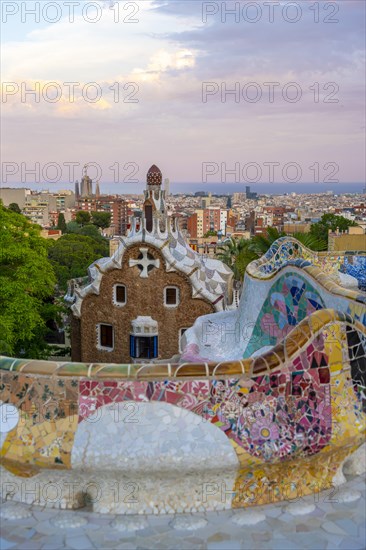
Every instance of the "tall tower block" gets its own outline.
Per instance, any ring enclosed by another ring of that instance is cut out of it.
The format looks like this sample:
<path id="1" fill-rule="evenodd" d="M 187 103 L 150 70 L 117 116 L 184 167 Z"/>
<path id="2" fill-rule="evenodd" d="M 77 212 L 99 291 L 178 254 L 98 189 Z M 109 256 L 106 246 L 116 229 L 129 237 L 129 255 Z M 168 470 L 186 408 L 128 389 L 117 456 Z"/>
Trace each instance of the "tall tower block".
<path id="1" fill-rule="evenodd" d="M 90 177 L 88 176 L 87 171 L 87 165 L 85 165 L 83 169 L 83 176 L 81 180 L 81 186 L 80 190 L 81 194 L 81 197 L 91 197 L 92 195 L 92 181 Z"/>
<path id="2" fill-rule="evenodd" d="M 99 181 L 96 182 L 96 187 L 95 194 L 96 198 L 99 198 L 100 196 L 100 188 Z"/>

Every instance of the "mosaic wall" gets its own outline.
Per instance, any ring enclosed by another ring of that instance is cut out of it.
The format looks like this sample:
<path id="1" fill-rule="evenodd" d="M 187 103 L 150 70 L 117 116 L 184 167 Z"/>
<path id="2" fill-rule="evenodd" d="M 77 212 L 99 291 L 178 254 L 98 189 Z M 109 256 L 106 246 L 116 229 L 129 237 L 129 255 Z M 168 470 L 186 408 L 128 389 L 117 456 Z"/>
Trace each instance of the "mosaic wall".
<path id="1" fill-rule="evenodd" d="M 313 264 L 318 261 L 318 257 L 316 253 L 308 249 L 294 239 L 286 237 L 282 237 L 274 243 L 263 257 L 258 260 L 251 263 L 247 269 L 250 275 L 260 278 L 265 278 L 281 269 L 285 265 L 294 265 L 298 267 L 304 267 Z M 332 270 L 335 269 L 333 265 Z"/>
<path id="2" fill-rule="evenodd" d="M 359 255 L 352 256 L 346 255 L 343 259 L 343 261 L 340 266 L 340 271 L 349 275 L 357 279 L 359 285 L 359 289 L 366 292 L 366 256 L 357 256 Z"/>
<path id="3" fill-rule="evenodd" d="M 264 346 L 273 346 L 281 340 L 295 326 L 306 317 L 314 312 L 325 307 L 324 301 L 314 287 L 305 279 L 299 275 L 295 274 L 288 274 L 279 278 L 271 288 L 258 317 L 248 345 L 245 350 L 244 357 L 248 357 L 258 349 Z"/>
<path id="4" fill-rule="evenodd" d="M 249 357 L 256 353 L 261 353 L 276 344 L 299 322 L 314 311 L 324 308 L 330 308 L 350 314 L 355 310 L 355 318 L 366 327 L 366 294 L 357 289 L 343 287 L 339 278 L 339 267 L 345 260 L 345 255 L 326 254 L 322 256 L 305 248 L 295 239 L 284 237 L 276 241 L 262 258 L 253 262 L 248 265 L 239 307 L 235 310 L 199 317 L 191 328 L 184 335 L 186 344 L 183 349 L 182 360 L 195 361 L 216 361 L 225 358 L 236 360 Z M 232 337 L 229 332 L 234 331 L 234 327 L 238 327 L 238 336 Z M 355 261 L 362 256 L 355 256 Z"/>
<path id="5" fill-rule="evenodd" d="M 302 268 L 311 265 L 319 267 L 323 273 L 328 275 L 335 274 L 339 271 L 346 273 L 356 278 L 359 282 L 361 291 L 366 283 L 366 251 L 363 253 L 345 253 L 325 252 L 317 253 L 307 248 L 293 238 L 289 237 L 282 237 L 274 243 L 263 257 L 256 261 L 252 262 L 248 268 L 248 272 L 253 276 L 260 278 L 265 278 L 273 274 L 286 265 L 293 265 Z"/>
<path id="6" fill-rule="evenodd" d="M 217 365 L 166 365 L 139 367 L 134 366 L 69 364 L 0 359 L 2 408 L 9 407 L 5 425 L 6 435 L 1 451 L 1 463 L 16 476 L 32 476 L 43 468 L 64 470 L 71 468 L 74 439 L 79 425 L 105 406 L 122 402 L 161 402 L 189 411 L 224 433 L 236 452 L 240 464 L 234 486 L 241 487 L 250 481 L 251 493 L 258 495 L 252 503 L 246 492 L 236 491 L 233 507 L 265 502 L 263 483 L 280 483 L 286 473 L 287 482 L 295 475 L 300 479 L 305 493 L 313 490 L 315 479 L 325 487 L 329 486 L 341 462 L 362 443 L 366 426 L 364 403 L 366 354 L 366 331 L 361 324 L 344 315 L 327 309 L 313 313 L 292 330 L 274 350 L 258 358 L 244 360 L 240 363 L 224 363 Z M 164 440 L 164 426 L 158 436 Z M 98 430 L 98 422 L 94 422 L 93 429 Z M 111 452 L 106 444 L 104 454 Z M 278 499 L 284 498 L 279 491 Z"/>
<path id="7" fill-rule="evenodd" d="M 314 252 L 292 237 L 282 237 L 274 242 L 270 248 L 263 257 L 252 263 L 250 269 L 251 273 L 257 272 L 257 276 L 265 277 L 279 269 L 289 262 L 296 262 L 292 265 L 306 266 L 311 264 L 321 268 L 322 272 L 329 274 L 341 270 L 343 265 L 354 265 L 361 268 L 364 267 L 365 256 L 361 253 Z"/>

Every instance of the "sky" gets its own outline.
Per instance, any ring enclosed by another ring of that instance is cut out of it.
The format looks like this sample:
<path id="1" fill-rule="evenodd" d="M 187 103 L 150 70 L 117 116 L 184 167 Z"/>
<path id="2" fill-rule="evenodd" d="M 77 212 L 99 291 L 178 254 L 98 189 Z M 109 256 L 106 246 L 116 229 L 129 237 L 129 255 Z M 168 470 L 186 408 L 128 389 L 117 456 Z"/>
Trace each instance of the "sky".
<path id="1" fill-rule="evenodd" d="M 29 1 L 9 1 L 2 0 L 2 186 L 25 183 L 64 188 L 81 178 L 83 165 L 89 163 L 88 172 L 92 178 L 119 190 L 135 192 L 143 187 L 149 165 L 156 164 L 172 182 L 212 183 L 289 183 L 294 189 L 297 183 L 312 182 L 325 189 L 337 182 L 365 182 L 365 2 L 350 0 L 319 2 L 310 1 L 202 2 L 198 0 L 90 1 L 37 2 Z"/>

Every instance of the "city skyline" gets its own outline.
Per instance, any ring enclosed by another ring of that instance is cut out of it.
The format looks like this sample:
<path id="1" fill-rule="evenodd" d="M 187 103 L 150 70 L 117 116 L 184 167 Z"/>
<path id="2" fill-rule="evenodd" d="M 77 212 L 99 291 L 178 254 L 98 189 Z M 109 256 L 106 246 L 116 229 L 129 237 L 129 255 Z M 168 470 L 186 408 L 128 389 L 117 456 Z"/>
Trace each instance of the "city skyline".
<path id="1" fill-rule="evenodd" d="M 250 185 L 251 189 L 259 194 L 268 195 L 280 195 L 292 193 L 301 194 L 324 194 L 331 191 L 335 194 L 366 194 L 364 182 L 344 182 L 342 183 L 324 184 L 320 187 L 315 183 L 299 183 L 295 184 L 287 183 L 255 183 Z M 229 195 L 239 192 L 245 192 L 247 182 L 239 183 L 213 183 L 191 182 L 182 182 L 170 180 L 170 194 L 193 194 L 200 191 L 208 193 L 223 195 Z M 101 195 L 130 195 L 143 194 L 144 184 L 142 180 L 138 184 L 133 184 L 106 182 L 100 181 L 99 184 Z M 3 184 L 0 189 L 13 188 L 24 188 L 29 189 L 33 192 L 48 191 L 54 193 L 63 190 L 75 191 L 75 183 L 64 183 L 50 184 L 45 182 L 43 183 L 21 183 Z M 96 179 L 92 181 L 95 190 Z"/>

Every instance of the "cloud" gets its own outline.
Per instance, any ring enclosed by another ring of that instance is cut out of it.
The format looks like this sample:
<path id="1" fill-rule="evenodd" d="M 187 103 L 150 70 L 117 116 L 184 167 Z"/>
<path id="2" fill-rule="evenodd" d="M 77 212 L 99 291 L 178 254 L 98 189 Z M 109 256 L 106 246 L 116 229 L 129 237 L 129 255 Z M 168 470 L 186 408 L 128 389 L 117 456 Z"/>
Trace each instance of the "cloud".
<path id="1" fill-rule="evenodd" d="M 343 165 L 342 176 L 347 180 L 362 179 L 364 174 L 363 135 L 360 122 L 364 116 L 364 84 L 362 78 L 364 68 L 363 19 L 365 7 L 363 2 L 339 2 L 338 24 L 324 23 L 324 17 L 330 15 L 329 2 L 319 2 L 320 23 L 316 23 L 308 2 L 298 2 L 304 13 L 299 23 L 291 24 L 280 18 L 272 23 L 265 19 L 253 24 L 228 18 L 223 24 L 219 13 L 202 21 L 202 2 L 153 0 L 138 3 L 138 23 L 114 22 L 114 11 L 109 9 L 109 2 L 100 0 L 104 16 L 95 24 L 87 23 L 78 12 L 72 25 L 65 17 L 56 24 L 37 28 L 24 25 L 22 37 L 6 41 L 3 46 L 3 79 L 32 87 L 37 81 L 43 86 L 51 81 L 58 82 L 66 94 L 65 82 L 80 82 L 75 101 L 71 104 L 65 96 L 55 104 L 46 101 L 21 103 L 18 96 L 11 96 L 3 106 L 4 124 L 7 134 L 4 146 L 4 160 L 74 161 L 80 158 L 82 164 L 91 159 L 106 166 L 105 178 L 113 176 L 108 169 L 115 161 L 166 164 L 165 171 L 172 179 L 200 180 L 202 161 L 235 161 L 244 157 L 250 161 L 295 160 L 307 165 L 317 160 L 324 163 L 336 159 Z M 97 103 L 87 102 L 80 91 L 89 82 L 97 82 L 102 91 L 102 98 Z M 296 82 L 302 91 L 302 99 L 295 104 L 283 99 L 283 90 L 289 82 Z M 256 104 L 243 99 L 243 91 L 249 82 L 256 82 L 264 94 Z M 202 84 L 213 81 L 219 90 L 202 103 Z M 240 100 L 237 104 L 231 94 L 222 102 L 223 83 L 229 89 L 240 85 Z M 324 87 L 332 82 L 338 85 L 337 103 L 323 102 L 333 89 Z M 268 82 L 279 82 L 272 104 L 268 100 Z M 115 83 L 119 83 L 120 101 L 115 101 Z M 315 102 L 316 82 L 319 87 L 319 101 Z M 138 99 L 137 103 L 128 101 L 129 96 Z"/>

